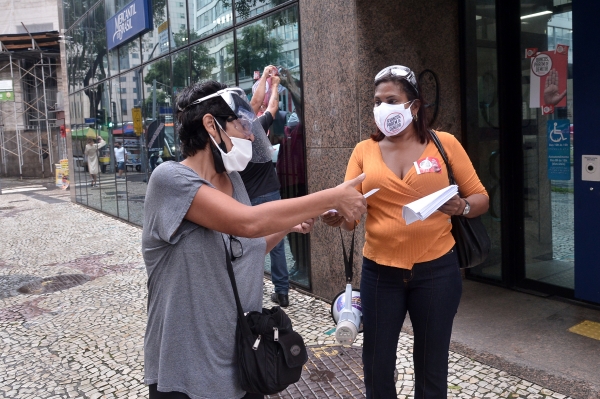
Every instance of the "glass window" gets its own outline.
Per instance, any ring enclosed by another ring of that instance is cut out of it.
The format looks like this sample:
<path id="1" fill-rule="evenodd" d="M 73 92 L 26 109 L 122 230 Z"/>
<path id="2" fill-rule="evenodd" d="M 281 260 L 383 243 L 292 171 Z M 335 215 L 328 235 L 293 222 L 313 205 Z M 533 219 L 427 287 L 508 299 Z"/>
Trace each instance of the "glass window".
<path id="1" fill-rule="evenodd" d="M 74 0 L 64 0 L 62 4 L 63 8 L 64 22 L 64 28 L 69 29 L 75 21 L 85 14 L 85 13 L 93 3 L 90 4 L 90 1 Z"/>
<path id="2" fill-rule="evenodd" d="M 140 94 L 140 86 L 141 79 L 135 80 L 136 77 L 141 75 L 142 69 L 138 68 L 125 74 L 126 79 L 126 83 L 121 83 L 121 89 L 125 86 L 128 89 L 126 94 L 120 94 L 120 102 L 115 102 L 115 106 L 121 106 L 116 111 L 121 117 L 113 128 L 113 135 L 121 140 L 124 147 L 128 153 L 126 165 L 126 184 L 118 183 L 118 191 L 123 191 L 126 187 L 127 211 L 128 220 L 134 224 L 141 225 L 143 220 L 143 203 L 145 196 L 147 181 L 146 169 L 147 161 L 146 152 L 143 150 L 145 137 L 143 130 L 136 132 L 134 128 L 133 119 L 134 108 L 140 108 L 142 104 L 142 98 Z M 119 199 L 119 213 L 121 213 L 122 205 L 122 199 Z M 137 93 L 134 93 L 133 88 L 136 88 Z"/>
<path id="3" fill-rule="evenodd" d="M 136 38 L 130 42 L 118 47 L 119 59 L 119 67 L 121 72 L 128 70 L 128 69 L 138 67 L 140 64 L 140 39 Z"/>
<path id="4" fill-rule="evenodd" d="M 127 155 L 123 154 L 124 164 L 119 165 L 116 153 L 114 149 L 117 142 L 123 146 L 124 140 L 124 135 L 123 122 L 126 121 L 122 112 L 121 107 L 123 103 L 121 99 L 121 84 L 127 85 L 127 81 L 126 77 L 121 77 L 117 80 L 116 78 L 111 79 L 109 88 L 110 92 L 109 97 L 110 101 L 107 105 L 107 111 L 111 117 L 108 127 L 111 148 L 109 152 L 110 160 L 109 164 L 110 172 L 114 178 L 103 182 L 102 188 L 103 200 L 103 210 L 109 213 L 116 212 L 115 216 L 127 220 L 128 216 L 127 191 L 127 184 L 126 179 L 127 175 L 128 163 Z M 130 152 L 125 147 L 125 153 Z M 125 169 L 119 172 L 121 166 Z"/>
<path id="5" fill-rule="evenodd" d="M 76 196 L 76 202 L 87 205 L 87 195 L 86 174 L 87 167 L 84 153 L 85 147 L 85 130 L 86 126 L 83 123 L 81 97 L 82 93 L 80 92 L 70 96 L 70 114 L 71 128 L 73 167 L 75 174 L 73 183 L 75 184 Z"/>
<path id="6" fill-rule="evenodd" d="M 573 132 L 574 119 L 573 115 L 572 36 L 572 12 L 565 9 L 561 12 L 548 7 L 548 3 L 541 0 L 520 2 L 524 15 L 549 10 L 555 12 L 526 19 L 527 24 L 521 24 L 521 49 L 536 48 L 541 52 L 547 52 L 541 57 L 551 57 L 557 84 L 545 84 L 549 72 L 542 69 L 538 75 L 532 72 L 532 59 L 522 59 L 523 89 L 523 120 L 524 186 L 526 195 L 524 199 L 525 259 L 525 275 L 527 279 L 570 289 L 574 289 L 574 209 Z M 568 52 L 563 46 L 569 46 Z"/>
<path id="7" fill-rule="evenodd" d="M 192 83 L 208 79 L 215 80 L 230 85 L 235 85 L 235 73 L 233 43 L 233 31 L 195 45 L 191 49 L 191 75 Z"/>
<path id="8" fill-rule="evenodd" d="M 171 50 L 188 44 L 189 39 L 187 25 L 187 16 L 185 8 L 177 7 L 181 3 L 178 1 L 169 0 L 170 26 L 170 42 Z"/>
<path id="9" fill-rule="evenodd" d="M 152 6 L 153 30 L 143 34 L 141 39 L 142 51 L 142 62 L 146 62 L 169 52 L 169 20 L 167 14 L 167 2 L 164 0 L 148 0 L 152 2 Z"/>
<path id="10" fill-rule="evenodd" d="M 180 90 L 190 85 L 190 57 L 188 49 L 187 49 L 172 55 L 172 64 L 173 88 L 173 98 L 174 100 Z M 177 136 L 173 118 L 170 120 L 165 122 L 165 137 L 166 145 L 169 145 L 173 159 L 180 160 L 180 153 L 179 140 Z"/>
<path id="11" fill-rule="evenodd" d="M 103 121 L 98 117 L 98 113 L 101 108 L 101 102 L 103 95 L 103 89 L 101 84 L 95 86 L 91 86 L 82 92 L 81 98 L 83 107 L 84 127 L 82 133 L 86 144 L 84 147 L 84 153 L 87 164 L 87 171 L 86 175 L 88 187 L 87 194 L 88 206 L 102 211 L 102 199 L 100 193 L 100 182 L 102 170 L 102 162 L 100 158 L 102 157 L 103 146 L 102 142 L 106 142 L 108 137 L 102 132 L 102 126 Z M 91 140 L 93 144 L 88 141 Z"/>
<path id="12" fill-rule="evenodd" d="M 231 4 L 231 0 L 188 0 L 188 4 L 191 15 L 195 17 L 190 18 L 190 41 L 210 35 L 214 33 L 233 26 L 233 20 Z"/>
<path id="13" fill-rule="evenodd" d="M 86 20 L 82 20 L 74 26 L 70 34 L 72 37 L 70 47 L 69 67 L 68 68 L 70 75 L 68 80 L 73 92 L 84 88 L 84 79 L 90 66 L 90 58 L 89 58 L 86 44 L 88 37 L 85 26 Z M 87 83 L 89 86 L 89 78 Z"/>
<path id="14" fill-rule="evenodd" d="M 267 65 L 279 66 L 283 90 L 279 93 L 280 101 L 280 110 L 276 114 L 272 125 L 269 130 L 269 138 L 272 144 L 278 148 L 275 165 L 281 188 L 281 198 L 289 198 L 307 195 L 305 168 L 305 145 L 301 82 L 301 69 L 300 60 L 296 58 L 295 53 L 299 48 L 298 40 L 286 38 L 285 32 L 297 30 L 298 18 L 298 6 L 283 10 L 237 30 L 237 68 L 239 84 L 251 98 L 254 81 L 254 71 L 262 72 Z M 284 240 L 287 263 L 291 280 L 301 285 L 309 286 L 308 236 L 292 233 Z M 234 67 L 233 57 L 229 56 L 225 63 L 227 71 Z M 233 52 L 233 43 L 229 43 L 222 48 L 228 55 Z M 265 270 L 270 272 L 270 257 L 266 257 Z"/>
<path id="15" fill-rule="evenodd" d="M 265 12 L 271 9 L 287 2 L 291 0 L 235 0 L 236 16 L 237 22 L 242 21 L 254 16 Z"/>
<path id="16" fill-rule="evenodd" d="M 104 0 L 106 13 L 105 20 L 107 20 L 116 14 L 117 11 L 119 11 L 124 8 L 127 4 L 131 2 L 131 0 Z M 92 0 L 94 3 L 98 0 Z"/>
<path id="17" fill-rule="evenodd" d="M 96 129 L 97 135 L 101 137 L 104 143 L 101 142 L 98 146 L 97 153 L 99 167 L 99 171 L 97 181 L 98 187 L 92 190 L 94 199 L 98 192 L 100 199 L 101 211 L 115 216 L 119 216 L 117 208 L 116 194 L 117 188 L 117 183 L 115 177 L 115 164 L 113 146 L 113 131 L 110 81 L 107 80 L 97 85 L 98 104 L 96 110 Z M 118 88 L 118 82 L 115 83 Z"/>
<path id="18" fill-rule="evenodd" d="M 109 71 L 108 55 L 106 37 L 106 25 L 104 3 L 100 1 L 100 4 L 88 13 L 86 20 L 86 30 L 85 34 L 86 38 L 86 48 L 90 55 L 89 65 L 90 71 L 86 76 L 90 76 L 93 83 L 106 79 Z M 84 81 L 84 86 L 88 85 Z"/>
<path id="19" fill-rule="evenodd" d="M 501 205 L 500 200 L 501 188 L 499 178 L 499 140 L 498 77 L 496 43 L 496 21 L 495 6 L 486 0 L 472 0 L 467 16 L 467 36 L 472 38 L 473 49 L 465 53 L 468 68 L 466 73 L 467 85 L 467 124 L 465 147 L 481 181 L 487 190 L 490 197 L 489 212 L 481 216 L 492 243 L 491 251 L 486 261 L 481 265 L 468 270 L 470 274 L 496 280 L 502 280 L 501 255 L 501 221 L 500 216 Z M 430 97 L 424 101 L 434 101 Z"/>
<path id="20" fill-rule="evenodd" d="M 173 103 L 171 77 L 171 57 L 164 57 L 145 66 L 143 70 L 143 82 L 145 97 L 142 104 L 142 113 L 144 124 L 144 131 L 143 136 L 147 144 L 147 150 L 145 154 L 147 161 L 144 171 L 148 179 L 152 172 L 161 162 L 177 159 L 174 148 L 175 144 L 173 125 Z M 146 88 L 152 88 L 149 93 Z M 130 203 L 130 214 L 132 208 Z"/>

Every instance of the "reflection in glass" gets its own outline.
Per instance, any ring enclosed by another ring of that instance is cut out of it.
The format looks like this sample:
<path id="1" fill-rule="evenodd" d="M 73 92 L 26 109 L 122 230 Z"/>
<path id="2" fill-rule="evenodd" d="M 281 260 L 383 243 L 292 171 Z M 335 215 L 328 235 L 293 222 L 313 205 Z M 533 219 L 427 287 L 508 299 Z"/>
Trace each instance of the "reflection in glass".
<path id="1" fill-rule="evenodd" d="M 108 137 L 106 133 L 102 134 L 102 121 L 98 118 L 98 114 L 101 104 L 103 85 L 92 86 L 82 92 L 81 99 L 83 103 L 83 112 L 84 122 L 82 126 L 82 141 L 84 157 L 86 164 L 86 171 L 85 175 L 87 180 L 88 206 L 101 210 L 100 179 L 100 172 L 95 170 L 94 165 L 98 164 L 98 169 L 101 169 L 101 152 Z"/>
<path id="2" fill-rule="evenodd" d="M 83 119 L 81 109 L 81 100 L 80 102 L 81 92 L 70 96 L 70 112 L 72 149 L 72 153 L 74 176 L 74 181 L 71 183 L 75 185 L 76 195 L 76 202 L 87 205 L 87 190 L 85 182 L 85 163 L 84 154 L 85 140 L 83 137 Z"/>
<path id="3" fill-rule="evenodd" d="M 117 201 L 116 202 L 117 192 L 117 183 L 115 179 L 115 165 L 113 147 L 113 129 L 111 105 L 111 90 L 109 80 L 99 84 L 100 100 L 97 114 L 96 123 L 98 135 L 100 135 L 107 144 L 103 147 L 98 149 L 98 158 L 100 166 L 99 183 L 102 211 L 114 216 L 118 216 Z"/>
<path id="4" fill-rule="evenodd" d="M 70 33 L 71 38 L 69 48 L 68 65 L 67 69 L 69 74 L 68 79 L 70 87 L 72 92 L 83 88 L 84 77 L 85 77 L 90 67 L 90 60 L 86 44 L 88 37 L 87 29 L 85 25 L 86 20 L 84 19 L 74 26 Z"/>
<path id="5" fill-rule="evenodd" d="M 144 128 L 146 136 L 148 151 L 148 174 L 150 174 L 160 163 L 176 159 L 175 149 L 176 151 L 173 124 L 173 94 L 171 82 L 171 57 L 165 57 L 145 67 L 143 72 L 144 82 L 144 104 L 142 108 L 142 114 L 144 118 Z M 177 80 L 181 81 L 183 77 L 179 76 Z"/>
<path id="6" fill-rule="evenodd" d="M 142 105 L 142 80 L 141 67 L 119 76 L 119 85 L 112 89 L 115 94 L 113 107 L 116 120 L 112 131 L 113 137 L 121 143 L 128 153 L 125 165 L 125 170 L 126 181 L 117 182 L 119 212 L 120 216 L 127 214 L 128 220 L 138 225 L 142 225 L 142 214 L 146 188 L 146 169 L 142 166 L 147 165 L 143 142 L 143 132 L 134 130 L 133 115 L 135 109 L 140 109 Z M 127 205 L 122 204 L 126 200 L 128 201 Z M 126 194 L 121 193 L 125 190 Z"/>
<path id="7" fill-rule="evenodd" d="M 90 5 L 92 5 L 89 1 L 75 0 L 64 0 L 62 5 L 64 18 L 64 28 L 69 29 L 74 22 L 78 19 L 88 10 Z"/>
<path id="8" fill-rule="evenodd" d="M 301 83 L 301 72 L 299 56 L 299 45 L 297 33 L 298 25 L 298 7 L 291 7 L 237 30 L 237 68 L 239 84 L 251 97 L 255 70 L 261 73 L 268 64 L 278 66 L 283 89 L 280 93 L 280 103 L 279 110 L 274 117 L 274 121 L 269 130 L 269 138 L 276 151 L 274 157 L 277 174 L 281 188 L 280 192 L 282 199 L 307 195 L 305 171 L 305 151 Z M 288 268 L 291 280 L 305 286 L 309 286 L 308 236 L 292 233 L 285 238 L 285 249 Z M 232 56 L 225 63 L 227 72 L 233 72 L 236 67 Z M 227 53 L 233 52 L 233 42 L 224 47 Z M 265 270 L 270 272 L 270 258 L 266 257 Z"/>
<path id="9" fill-rule="evenodd" d="M 524 186 L 526 195 L 524 202 L 524 228 L 525 232 L 526 278 L 553 285 L 574 289 L 574 229 L 573 142 L 572 130 L 568 126 L 574 126 L 572 93 L 573 81 L 572 72 L 573 64 L 572 12 L 563 7 L 562 12 L 544 15 L 527 19 L 528 24 L 521 24 L 521 44 L 523 53 L 526 48 L 537 48 L 539 52 L 556 50 L 559 45 L 568 46 L 567 76 L 557 76 L 566 81 L 567 95 L 566 107 L 554 106 L 554 112 L 544 116 L 540 108 L 532 108 L 530 102 L 530 59 L 522 59 L 523 89 L 523 118 Z M 571 158 L 569 172 L 564 176 L 549 174 L 549 135 L 554 122 L 567 125 L 561 136 L 569 149 Z M 521 3 L 523 15 L 546 10 L 549 2 L 538 0 Z M 545 78 L 541 77 L 541 86 L 544 87 Z"/>
<path id="10" fill-rule="evenodd" d="M 221 82 L 230 85 L 235 85 L 235 75 L 233 43 L 233 32 L 229 32 L 206 41 L 191 47 L 192 67 L 191 74 L 192 82 L 196 82 L 209 79 Z"/>
<path id="11" fill-rule="evenodd" d="M 124 147 L 126 153 L 130 151 L 124 146 L 123 117 L 120 106 L 121 79 L 126 85 L 127 81 L 126 77 L 117 77 L 110 80 L 110 91 L 109 96 L 110 102 L 108 105 L 107 111 L 110 115 L 109 134 L 111 138 L 111 150 L 109 155 L 111 159 L 110 165 L 111 171 L 115 176 L 115 183 L 113 187 L 104 194 L 110 196 L 112 200 L 116 201 L 117 216 L 123 219 L 128 220 L 127 192 L 126 187 L 127 167 L 126 165 L 122 180 L 117 176 L 118 172 L 116 155 L 114 149 L 117 143 Z M 127 162 L 127 154 L 125 155 L 125 159 Z"/>
<path id="12" fill-rule="evenodd" d="M 291 0 L 235 0 L 236 16 L 237 21 L 241 21 L 247 19 L 265 12 L 275 7 L 290 1 Z"/>
<path id="13" fill-rule="evenodd" d="M 169 38 L 171 50 L 188 44 L 189 39 L 187 25 L 187 14 L 186 5 L 183 0 L 168 0 L 169 20 Z"/>
<path id="14" fill-rule="evenodd" d="M 469 66 L 467 74 L 467 98 L 469 102 L 467 106 L 467 135 L 465 148 L 478 174 L 490 197 L 489 211 L 481 217 L 490 237 L 492 245 L 490 254 L 486 261 L 481 265 L 469 270 L 469 274 L 497 280 L 502 280 L 501 247 L 501 230 L 499 164 L 499 149 L 497 65 L 496 46 L 496 21 L 495 6 L 486 0 L 472 0 L 467 15 L 467 36 L 473 38 L 465 55 Z"/>
<path id="15" fill-rule="evenodd" d="M 168 53 L 170 48 L 169 31 L 169 19 L 167 16 L 167 5 L 165 0 L 149 0 L 152 4 L 153 30 L 146 33 L 141 37 L 142 55 L 142 63 Z M 185 37 L 185 34 L 181 39 L 182 41 Z"/>
<path id="16" fill-rule="evenodd" d="M 90 82 L 93 83 L 103 80 L 108 76 L 108 60 L 106 34 L 106 25 L 104 3 L 100 1 L 100 4 L 88 13 L 88 17 L 84 21 L 86 25 L 85 28 L 86 39 L 84 43 L 89 54 L 89 69 L 84 78 L 84 86 L 88 86 L 89 82 L 85 82 L 89 75 Z"/>
<path id="17" fill-rule="evenodd" d="M 123 45 L 118 48 L 119 58 L 119 67 L 121 72 L 138 66 L 141 64 L 140 51 L 140 38 L 131 41 Z"/>
<path id="18" fill-rule="evenodd" d="M 190 61 L 190 53 L 188 48 L 172 55 L 172 59 L 171 63 L 172 67 L 173 87 L 173 98 L 174 100 L 180 90 L 190 85 L 190 73 L 189 69 Z M 165 140 L 168 146 L 167 150 L 171 152 L 170 156 L 174 160 L 181 161 L 180 152 L 179 140 L 177 136 L 174 120 L 173 119 L 165 122 Z"/>
<path id="19" fill-rule="evenodd" d="M 190 14 L 190 41 L 204 37 L 232 26 L 233 22 L 231 0 L 188 0 L 188 7 Z"/>

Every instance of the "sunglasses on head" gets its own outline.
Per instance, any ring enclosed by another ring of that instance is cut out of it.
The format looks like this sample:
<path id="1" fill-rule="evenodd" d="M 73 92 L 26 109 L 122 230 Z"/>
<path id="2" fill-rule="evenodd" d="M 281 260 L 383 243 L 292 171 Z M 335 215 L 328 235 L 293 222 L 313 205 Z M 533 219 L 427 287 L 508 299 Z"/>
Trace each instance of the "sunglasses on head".
<path id="1" fill-rule="evenodd" d="M 376 75 L 374 80 L 375 82 L 380 79 L 388 75 L 398 76 L 407 80 L 409 84 L 413 87 L 417 94 L 419 94 L 417 87 L 417 81 L 414 72 L 409 68 L 404 66 L 398 65 L 390 66 L 383 69 Z"/>

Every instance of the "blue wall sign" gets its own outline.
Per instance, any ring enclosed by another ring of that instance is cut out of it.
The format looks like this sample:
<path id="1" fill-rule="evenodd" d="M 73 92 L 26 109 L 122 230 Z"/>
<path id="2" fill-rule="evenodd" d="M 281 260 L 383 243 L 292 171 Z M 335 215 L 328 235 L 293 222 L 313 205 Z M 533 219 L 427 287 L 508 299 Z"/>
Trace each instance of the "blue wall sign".
<path id="1" fill-rule="evenodd" d="M 547 123 L 547 140 L 548 150 L 547 154 L 548 158 L 548 179 L 553 180 L 571 180 L 570 141 L 570 121 L 568 120 L 549 120 Z"/>
<path id="2" fill-rule="evenodd" d="M 108 51 L 120 45 L 125 43 L 139 34 L 144 33 L 152 29 L 152 17 L 151 0 L 133 0 L 114 15 L 114 16 L 107 20 L 106 26 Z"/>

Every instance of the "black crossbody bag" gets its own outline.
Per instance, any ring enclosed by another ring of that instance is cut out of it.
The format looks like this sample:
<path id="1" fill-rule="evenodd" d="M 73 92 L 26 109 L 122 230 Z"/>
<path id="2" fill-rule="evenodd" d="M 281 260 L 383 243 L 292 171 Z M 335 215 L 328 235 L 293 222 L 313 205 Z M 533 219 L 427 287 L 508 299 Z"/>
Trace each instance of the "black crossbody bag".
<path id="1" fill-rule="evenodd" d="M 470 268 L 483 263 L 489 254 L 491 246 L 491 242 L 480 216 L 472 218 L 467 218 L 463 216 L 451 215 L 452 228 L 451 232 L 456 242 L 456 249 L 458 254 L 459 262 L 461 268 Z M 433 130 L 429 130 L 430 134 L 434 143 L 440 153 L 447 168 L 450 185 L 456 184 L 452 170 L 443 147 L 439 139 Z"/>
<path id="2" fill-rule="evenodd" d="M 302 337 L 297 332 L 293 331 L 291 320 L 283 310 L 277 306 L 270 309 L 263 308 L 261 312 L 254 311 L 244 314 L 239 297 L 231 260 L 225 241 L 224 241 L 228 273 L 235 298 L 238 316 L 236 331 L 236 349 L 238 373 L 242 389 L 247 392 L 267 395 L 271 395 L 283 391 L 290 385 L 300 380 L 303 366 L 308 360 L 307 350 Z"/>

